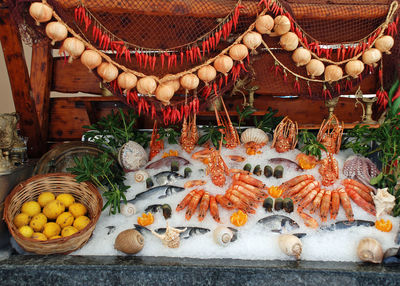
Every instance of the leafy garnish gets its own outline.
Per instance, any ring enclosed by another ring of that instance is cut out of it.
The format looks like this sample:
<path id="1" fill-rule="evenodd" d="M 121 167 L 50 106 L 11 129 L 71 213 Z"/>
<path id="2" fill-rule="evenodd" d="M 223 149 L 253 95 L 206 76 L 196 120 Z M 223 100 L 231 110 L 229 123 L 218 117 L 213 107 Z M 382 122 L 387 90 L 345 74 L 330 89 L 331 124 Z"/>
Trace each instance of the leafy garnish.
<path id="1" fill-rule="evenodd" d="M 207 141 L 211 141 L 214 146 L 218 149 L 219 149 L 220 142 L 223 135 L 221 131 L 221 130 L 225 128 L 226 127 L 221 126 L 217 126 L 210 124 L 201 128 L 204 134 L 200 137 L 198 141 L 198 145 L 202 145 L 206 143 Z M 223 138 L 222 143 L 226 143 L 225 138 L 224 140 Z"/>
<path id="2" fill-rule="evenodd" d="M 270 107 L 269 106 L 266 112 L 259 121 L 255 115 L 254 117 L 254 123 L 255 127 L 260 129 L 268 133 L 272 133 L 273 131 L 283 118 L 283 116 L 275 116 L 278 112 L 278 110 L 274 110 Z"/>
<path id="3" fill-rule="evenodd" d="M 167 138 L 168 143 L 171 144 L 178 144 L 178 138 L 180 135 L 180 133 L 176 131 L 178 128 L 179 127 L 175 125 L 171 125 L 167 127 L 160 127 L 158 131 L 160 138 L 157 140 L 162 140 L 165 138 Z"/>
<path id="4" fill-rule="evenodd" d="M 327 151 L 326 147 L 324 145 L 317 141 L 317 139 L 315 135 L 307 130 L 303 130 L 299 135 L 299 142 L 303 144 L 301 151 L 306 154 L 314 156 L 318 158 L 318 160 L 321 160 L 321 150 Z"/>

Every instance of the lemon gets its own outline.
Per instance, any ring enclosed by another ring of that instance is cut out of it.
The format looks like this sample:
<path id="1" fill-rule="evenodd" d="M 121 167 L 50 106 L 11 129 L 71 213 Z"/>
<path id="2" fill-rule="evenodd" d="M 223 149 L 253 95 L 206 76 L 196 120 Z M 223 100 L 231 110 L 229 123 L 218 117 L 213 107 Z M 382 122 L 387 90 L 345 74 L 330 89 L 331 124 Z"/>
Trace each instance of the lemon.
<path id="1" fill-rule="evenodd" d="M 76 229 L 81 230 L 85 228 L 90 222 L 90 219 L 86 216 L 79 216 L 81 217 L 77 217 L 74 222 L 73 225 Z"/>
<path id="2" fill-rule="evenodd" d="M 41 212 L 41 208 L 38 202 L 34 201 L 30 201 L 26 202 L 22 205 L 21 212 L 27 214 L 27 215 L 32 217 L 37 214 Z"/>
<path id="3" fill-rule="evenodd" d="M 46 204 L 55 199 L 55 195 L 53 193 L 49 192 L 44 192 L 40 194 L 38 198 L 38 202 L 41 207 L 44 207 Z"/>
<path id="4" fill-rule="evenodd" d="M 76 218 L 80 216 L 84 216 L 87 212 L 87 210 L 85 206 L 83 204 L 79 203 L 73 203 L 73 204 L 69 206 L 69 212 Z"/>
<path id="5" fill-rule="evenodd" d="M 59 224 L 61 228 L 62 228 L 73 225 L 74 219 L 73 215 L 69 212 L 64 212 L 58 216 L 56 220 L 56 223 Z"/>
<path id="6" fill-rule="evenodd" d="M 30 217 L 25 213 L 21 213 L 15 216 L 13 221 L 17 228 L 19 228 L 25 225 L 29 225 L 28 224 L 30 220 Z"/>
<path id="7" fill-rule="evenodd" d="M 28 226 L 23 226 L 19 228 L 19 232 L 25 237 L 29 238 L 32 237 L 32 236 L 34 232 L 32 228 Z"/>
<path id="8" fill-rule="evenodd" d="M 42 241 L 46 241 L 47 239 L 47 238 L 44 234 L 39 232 L 35 232 L 35 234 L 34 232 L 31 238 Z"/>
<path id="9" fill-rule="evenodd" d="M 44 226 L 47 222 L 47 217 L 42 213 L 38 213 L 40 214 L 35 215 L 30 222 L 30 226 L 35 232 L 39 232 L 42 231 Z"/>
<path id="10" fill-rule="evenodd" d="M 76 228 L 72 226 L 67 226 L 69 227 L 65 227 L 62 231 L 61 235 L 63 236 L 61 237 L 66 237 L 72 235 L 77 232 L 78 232 L 78 228 L 77 230 Z"/>
<path id="11" fill-rule="evenodd" d="M 63 203 L 62 202 L 57 200 L 54 200 L 50 202 L 46 204 L 46 205 L 43 209 L 43 213 L 45 214 L 48 219 L 56 219 L 59 215 L 65 211 L 65 207 Z"/>
<path id="12" fill-rule="evenodd" d="M 65 205 L 63 206 L 68 207 L 75 202 L 75 201 L 74 197 L 70 194 L 64 193 L 65 194 L 61 194 L 57 196 L 56 200 L 60 201 Z"/>
<path id="13" fill-rule="evenodd" d="M 48 222 L 50 223 L 46 223 L 44 226 L 43 234 L 47 237 L 49 238 L 55 236 L 59 235 L 61 230 L 61 228 L 58 224 L 53 222 Z"/>
<path id="14" fill-rule="evenodd" d="M 59 235 L 54 236 L 49 238 L 51 240 L 61 238 L 61 236 Z"/>

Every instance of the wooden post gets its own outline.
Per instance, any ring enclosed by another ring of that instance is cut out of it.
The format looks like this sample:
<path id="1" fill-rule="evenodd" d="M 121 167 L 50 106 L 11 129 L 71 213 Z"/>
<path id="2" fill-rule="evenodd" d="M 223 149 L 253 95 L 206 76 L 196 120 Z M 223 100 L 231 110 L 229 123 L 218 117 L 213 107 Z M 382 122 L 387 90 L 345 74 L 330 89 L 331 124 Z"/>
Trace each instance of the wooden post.
<path id="1" fill-rule="evenodd" d="M 5 59 L 6 66 L 8 71 L 13 96 L 15 108 L 20 117 L 20 126 L 22 135 L 28 137 L 28 157 L 35 158 L 40 156 L 45 145 L 42 141 L 41 132 L 34 99 L 31 92 L 29 74 L 24 56 L 23 49 L 19 33 L 10 16 L 8 9 L 0 9 L 0 38 Z"/>

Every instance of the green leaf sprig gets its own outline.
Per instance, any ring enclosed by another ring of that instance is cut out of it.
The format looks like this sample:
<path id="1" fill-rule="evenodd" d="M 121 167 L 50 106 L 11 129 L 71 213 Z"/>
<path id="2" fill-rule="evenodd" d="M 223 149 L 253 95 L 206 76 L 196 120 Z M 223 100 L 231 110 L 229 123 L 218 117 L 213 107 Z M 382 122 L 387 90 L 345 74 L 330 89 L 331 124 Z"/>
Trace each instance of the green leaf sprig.
<path id="1" fill-rule="evenodd" d="M 278 112 L 278 110 L 274 110 L 270 107 L 269 106 L 265 114 L 258 120 L 256 115 L 253 118 L 255 127 L 260 129 L 267 133 L 273 133 L 273 131 L 283 118 L 283 116 L 275 116 Z"/>
<path id="2" fill-rule="evenodd" d="M 171 125 L 167 127 L 160 127 L 158 130 L 158 132 L 160 136 L 158 140 L 162 140 L 166 138 L 169 144 L 178 144 L 178 139 L 181 133 L 175 130 L 178 130 L 178 126 L 176 125 Z"/>
<path id="3" fill-rule="evenodd" d="M 324 145 L 317 141 L 317 139 L 315 135 L 307 130 L 304 130 L 300 132 L 299 137 L 299 142 L 303 144 L 303 145 L 301 149 L 302 152 L 308 155 L 314 156 L 320 160 L 322 155 L 321 150 L 327 151 L 326 147 Z"/>
<path id="4" fill-rule="evenodd" d="M 217 126 L 210 124 L 210 125 L 202 127 L 203 135 L 199 138 L 198 143 L 198 145 L 202 145 L 206 143 L 207 141 L 211 141 L 214 146 L 217 149 L 219 149 L 220 142 L 222 137 L 223 135 L 221 131 L 221 130 L 225 128 L 224 126 Z M 222 139 L 222 143 L 226 143 L 225 139 Z"/>

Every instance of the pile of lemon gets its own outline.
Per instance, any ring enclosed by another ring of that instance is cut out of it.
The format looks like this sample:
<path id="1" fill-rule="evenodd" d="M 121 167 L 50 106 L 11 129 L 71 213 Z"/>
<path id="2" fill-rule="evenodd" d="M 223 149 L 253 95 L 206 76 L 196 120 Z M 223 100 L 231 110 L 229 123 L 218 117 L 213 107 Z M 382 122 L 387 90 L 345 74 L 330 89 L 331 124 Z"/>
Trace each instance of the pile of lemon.
<path id="1" fill-rule="evenodd" d="M 44 192 L 39 195 L 37 201 L 29 201 L 24 203 L 21 208 L 21 213 L 15 216 L 13 222 L 18 228 L 20 233 L 25 237 L 43 241 L 69 236 L 85 228 L 90 223 L 90 219 L 86 216 L 87 212 L 87 208 L 83 204 L 76 202 L 74 198 L 71 194 L 63 193 L 56 196 L 50 192 Z"/>

